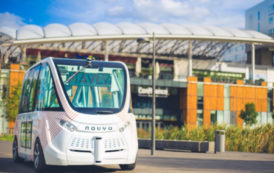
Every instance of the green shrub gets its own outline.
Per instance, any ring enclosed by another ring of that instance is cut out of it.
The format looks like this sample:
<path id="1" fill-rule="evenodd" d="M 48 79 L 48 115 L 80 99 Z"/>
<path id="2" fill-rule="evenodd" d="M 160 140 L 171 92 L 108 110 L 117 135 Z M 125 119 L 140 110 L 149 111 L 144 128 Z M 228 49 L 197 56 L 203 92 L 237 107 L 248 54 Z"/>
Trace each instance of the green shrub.
<path id="1" fill-rule="evenodd" d="M 156 139 L 177 140 L 183 140 L 206 141 L 214 141 L 215 137 L 215 131 L 221 129 L 225 130 L 226 136 L 226 150 L 231 151 L 256 152 L 274 153 L 274 125 L 267 124 L 269 125 L 260 126 L 252 128 L 249 126 L 245 127 L 227 126 L 221 125 L 223 126 L 217 125 L 211 126 L 206 128 L 204 127 L 199 127 L 190 129 L 184 126 L 180 128 L 176 127 L 170 127 L 169 129 L 165 129 L 157 128 L 156 131 Z M 138 129 L 138 138 L 150 138 L 150 132 L 142 129 Z"/>
<path id="2" fill-rule="evenodd" d="M 256 108 L 254 103 L 247 103 L 245 106 L 245 110 L 241 110 L 240 115 L 240 116 L 244 121 L 247 125 L 252 125 L 257 123 L 256 117 L 257 119 L 258 113 L 256 112 Z"/>

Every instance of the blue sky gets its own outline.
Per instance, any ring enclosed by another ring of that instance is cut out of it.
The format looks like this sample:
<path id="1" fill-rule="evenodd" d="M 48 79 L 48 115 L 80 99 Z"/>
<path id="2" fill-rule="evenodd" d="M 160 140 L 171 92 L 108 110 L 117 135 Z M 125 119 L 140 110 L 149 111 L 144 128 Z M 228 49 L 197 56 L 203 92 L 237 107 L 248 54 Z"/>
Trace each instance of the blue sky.
<path id="1" fill-rule="evenodd" d="M 108 22 L 112 23 L 127 22 L 139 23 L 141 22 L 164 23 L 189 24 L 207 26 L 218 26 L 225 27 L 244 28 L 245 10 L 264 0 L 0 0 L 0 26 L 9 26 L 18 28 L 19 27 L 26 24 L 33 24 L 41 26 L 45 26 L 51 23 L 59 23 L 67 25 L 77 22 L 83 22 L 91 24 L 99 22 Z"/>

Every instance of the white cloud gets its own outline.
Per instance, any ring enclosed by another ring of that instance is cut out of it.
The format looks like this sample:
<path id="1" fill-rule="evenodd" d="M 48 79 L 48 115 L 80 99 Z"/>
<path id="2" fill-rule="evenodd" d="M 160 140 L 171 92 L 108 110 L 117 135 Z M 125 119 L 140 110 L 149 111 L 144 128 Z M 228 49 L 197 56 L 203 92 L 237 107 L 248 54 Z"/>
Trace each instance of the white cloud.
<path id="1" fill-rule="evenodd" d="M 0 13 L 0 26 L 6 26 L 15 28 L 19 28 L 20 26 L 24 25 L 23 19 L 20 17 L 15 15 L 8 12 L 4 12 L 6 13 Z"/>
<path id="2" fill-rule="evenodd" d="M 187 15 L 190 11 L 189 12 L 190 8 L 189 4 L 182 2 L 180 2 L 172 0 L 161 0 L 161 5 L 163 10 L 168 14 L 176 16 L 183 16 Z"/>
<path id="3" fill-rule="evenodd" d="M 176 0 L 159 0 L 161 1 L 153 0 L 133 0 L 134 4 L 136 8 L 136 11 L 141 15 L 143 19 L 150 19 L 156 22 L 164 22 L 169 21 L 180 20 L 184 21 L 199 20 L 208 16 L 210 13 L 209 9 L 205 6 L 201 6 L 199 3 L 203 4 L 204 3 L 209 2 L 209 0 L 198 0 L 194 2 L 193 0 L 180 1 Z"/>
<path id="4" fill-rule="evenodd" d="M 108 11 L 108 14 L 111 16 L 115 16 L 120 15 L 124 12 L 124 8 L 121 6 L 116 6 L 112 8 L 111 7 Z"/>
<path id="5" fill-rule="evenodd" d="M 83 0 L 79 1 L 71 0 L 57 0 L 49 10 L 49 13 L 60 21 L 64 21 L 68 24 L 75 22 L 86 22 L 92 24 L 98 22 L 107 22 L 114 23 L 127 21 L 135 23 L 142 22 L 164 23 L 169 22 L 179 24 L 209 25 L 239 28 L 243 28 L 244 24 L 244 14 L 245 10 L 258 3 L 262 2 L 264 0 L 188 0 L 103 0 L 97 1 Z"/>
<path id="6" fill-rule="evenodd" d="M 201 22 L 200 25 L 207 26 L 217 26 L 224 27 L 237 28 L 244 29 L 245 19 L 243 15 L 234 14 L 236 15 L 219 16 L 215 16 L 214 18 L 208 18 Z"/>
<path id="7" fill-rule="evenodd" d="M 182 24 L 207 25 L 219 26 L 239 28 L 244 28 L 244 16 L 245 10 L 263 1 L 261 0 L 248 0 L 250 1 L 242 0 L 134 0 L 133 3 L 136 9 L 137 13 L 142 20 L 146 20 L 158 23 L 169 22 L 177 23 Z"/>

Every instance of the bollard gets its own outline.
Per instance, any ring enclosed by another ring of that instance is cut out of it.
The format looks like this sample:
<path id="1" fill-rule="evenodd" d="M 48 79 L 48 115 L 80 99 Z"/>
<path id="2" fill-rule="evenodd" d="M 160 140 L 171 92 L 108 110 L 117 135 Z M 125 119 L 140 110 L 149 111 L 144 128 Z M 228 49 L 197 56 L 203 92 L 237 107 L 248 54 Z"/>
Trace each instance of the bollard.
<path id="1" fill-rule="evenodd" d="M 215 132 L 215 153 L 218 152 L 225 152 L 225 131 L 223 130 L 218 130 L 216 131 Z"/>

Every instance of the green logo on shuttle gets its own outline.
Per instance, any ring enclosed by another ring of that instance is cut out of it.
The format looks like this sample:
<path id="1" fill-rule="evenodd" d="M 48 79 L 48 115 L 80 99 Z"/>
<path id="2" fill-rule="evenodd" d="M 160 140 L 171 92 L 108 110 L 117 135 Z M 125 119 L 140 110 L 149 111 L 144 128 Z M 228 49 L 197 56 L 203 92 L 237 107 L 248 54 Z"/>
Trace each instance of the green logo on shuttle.
<path id="1" fill-rule="evenodd" d="M 111 84 L 111 78 L 110 74 L 106 73 L 87 73 L 79 72 L 75 77 L 70 80 L 69 85 L 73 85 L 94 86 L 110 86 Z M 67 74 L 67 78 L 69 78 L 75 72 L 70 72 L 68 76 Z"/>

